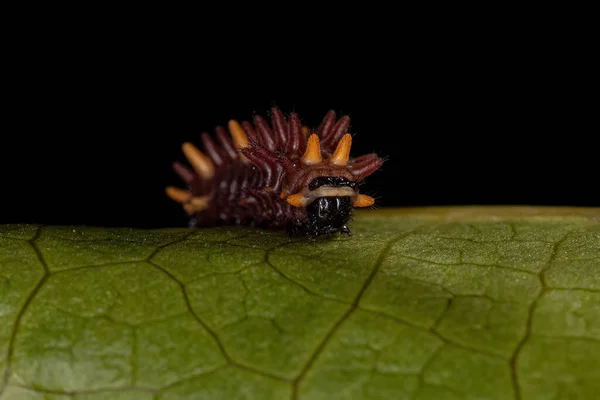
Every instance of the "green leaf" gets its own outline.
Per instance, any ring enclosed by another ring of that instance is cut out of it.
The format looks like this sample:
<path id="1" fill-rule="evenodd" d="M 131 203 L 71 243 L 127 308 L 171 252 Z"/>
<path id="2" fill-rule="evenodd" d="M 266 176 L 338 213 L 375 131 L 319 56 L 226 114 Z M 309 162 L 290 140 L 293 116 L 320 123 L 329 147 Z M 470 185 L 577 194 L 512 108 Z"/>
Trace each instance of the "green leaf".
<path id="1" fill-rule="evenodd" d="M 287 237 L 285 233 L 242 228 L 136 230 L 120 228 L 0 225 L 0 399 L 100 400 L 105 399 L 420 399 L 592 399 L 600 388 L 600 209 L 466 207 L 372 211 L 359 213 L 351 226 L 353 237 L 336 236 L 314 240 Z"/>

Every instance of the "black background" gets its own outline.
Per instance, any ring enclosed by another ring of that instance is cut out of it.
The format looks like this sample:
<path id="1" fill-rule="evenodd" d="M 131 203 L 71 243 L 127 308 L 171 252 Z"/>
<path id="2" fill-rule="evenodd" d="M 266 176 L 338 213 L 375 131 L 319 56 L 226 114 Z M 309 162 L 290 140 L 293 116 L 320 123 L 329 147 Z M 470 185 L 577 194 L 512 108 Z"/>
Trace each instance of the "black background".
<path id="1" fill-rule="evenodd" d="M 8 110 L 16 124 L 6 124 L 3 148 L 1 222 L 146 227 L 186 226 L 187 218 L 179 206 L 164 196 L 165 185 L 183 185 L 171 168 L 173 160 L 185 161 L 179 146 L 186 140 L 198 144 L 201 131 L 213 132 L 216 125 L 225 125 L 229 119 L 251 119 L 254 112 L 267 116 L 271 106 L 278 105 L 285 114 L 296 110 L 305 124 L 316 127 L 329 109 L 352 117 L 353 156 L 373 151 L 388 159 L 381 170 L 369 178 L 363 190 L 377 198 L 378 207 L 487 204 L 599 206 L 596 130 L 588 124 L 596 110 L 578 91 L 585 90 L 586 80 L 541 53 L 539 44 L 504 45 L 502 41 L 459 42 L 437 38 L 429 42 L 392 41 L 359 51 L 336 42 L 325 42 L 323 52 L 312 52 L 297 43 L 277 54 L 270 42 L 225 47 L 226 53 L 210 53 L 198 43 L 195 49 L 125 42 L 113 47 L 97 42 L 46 52 L 46 43 L 38 48 L 40 64 L 25 63 L 14 82 L 19 86 Z"/>

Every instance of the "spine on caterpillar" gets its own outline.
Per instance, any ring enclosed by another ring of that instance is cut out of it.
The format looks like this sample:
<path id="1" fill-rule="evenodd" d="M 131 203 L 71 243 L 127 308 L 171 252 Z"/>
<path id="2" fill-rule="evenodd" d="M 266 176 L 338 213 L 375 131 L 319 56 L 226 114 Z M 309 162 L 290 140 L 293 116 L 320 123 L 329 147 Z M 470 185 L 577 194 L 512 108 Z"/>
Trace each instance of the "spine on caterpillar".
<path id="1" fill-rule="evenodd" d="M 351 235 L 347 225 L 354 207 L 368 207 L 374 204 L 374 198 L 359 192 L 359 184 L 382 166 L 384 160 L 375 154 L 367 154 L 354 158 L 350 157 L 352 137 L 347 131 L 351 120 L 347 115 L 337 119 L 335 111 L 329 111 L 315 132 L 303 126 L 298 115 L 292 112 L 287 118 L 278 107 L 272 107 L 270 124 L 261 115 L 255 115 L 252 122 L 230 120 L 227 127 L 217 126 L 214 137 L 205 132 L 201 134 L 203 152 L 190 142 L 182 144 L 182 150 L 191 167 L 175 161 L 173 168 L 187 186 L 187 190 L 172 186 L 166 187 L 166 194 L 181 205 L 196 227 L 234 224 L 276 229 L 286 229 L 290 234 L 321 235 L 339 232 Z"/>

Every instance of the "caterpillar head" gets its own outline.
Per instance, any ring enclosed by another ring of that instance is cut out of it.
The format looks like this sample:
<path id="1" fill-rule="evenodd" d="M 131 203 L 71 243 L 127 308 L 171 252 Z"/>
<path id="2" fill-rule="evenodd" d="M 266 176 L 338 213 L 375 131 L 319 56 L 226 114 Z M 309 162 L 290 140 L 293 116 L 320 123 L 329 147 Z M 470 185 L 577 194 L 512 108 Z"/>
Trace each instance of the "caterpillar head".
<path id="1" fill-rule="evenodd" d="M 281 196 L 291 206 L 304 209 L 305 213 L 302 218 L 289 225 L 287 229 L 289 233 L 293 235 L 304 234 L 308 236 L 315 236 L 339 233 L 351 234 L 347 224 L 351 218 L 353 207 L 367 207 L 374 204 L 374 198 L 359 193 L 358 186 L 359 181 L 364 178 L 365 161 L 373 171 L 381 166 L 382 160 L 374 155 L 365 160 L 365 156 L 357 163 L 349 157 L 352 138 L 350 134 L 344 135 L 339 142 L 336 149 L 332 154 L 324 156 L 321 151 L 318 136 L 314 134 L 309 137 L 306 151 L 300 160 L 304 167 L 304 172 L 288 181 L 288 187 L 282 191 Z M 294 192 L 288 195 L 291 188 Z M 357 165 L 359 169 L 354 170 Z"/>

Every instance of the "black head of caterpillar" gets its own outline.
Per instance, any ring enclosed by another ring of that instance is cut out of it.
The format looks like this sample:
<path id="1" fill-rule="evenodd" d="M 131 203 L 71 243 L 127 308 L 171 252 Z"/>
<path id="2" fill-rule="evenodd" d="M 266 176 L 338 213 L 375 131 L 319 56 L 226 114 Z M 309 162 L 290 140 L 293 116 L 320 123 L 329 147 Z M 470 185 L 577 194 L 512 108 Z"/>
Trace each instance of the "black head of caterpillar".
<path id="1" fill-rule="evenodd" d="M 187 190 L 170 186 L 166 188 L 167 195 L 182 205 L 186 213 L 194 218 L 192 226 L 212 226 L 228 224 L 240 224 L 275 229 L 285 229 L 291 235 L 317 236 L 338 233 L 351 234 L 347 224 L 355 207 L 368 207 L 374 204 L 374 198 L 359 192 L 359 183 L 381 167 L 383 160 L 375 154 L 367 154 L 354 158 L 350 157 L 352 137 L 347 131 L 350 121 L 348 116 L 337 117 L 333 110 L 328 112 L 315 132 L 303 126 L 297 114 L 291 113 L 288 118 L 276 107 L 272 107 L 270 124 L 259 115 L 255 115 L 252 122 L 230 120 L 227 127 L 218 126 L 214 137 L 205 132 L 201 136 L 204 153 L 191 143 L 184 143 L 182 149 L 192 168 L 175 161 L 173 168 L 188 186 Z"/>

